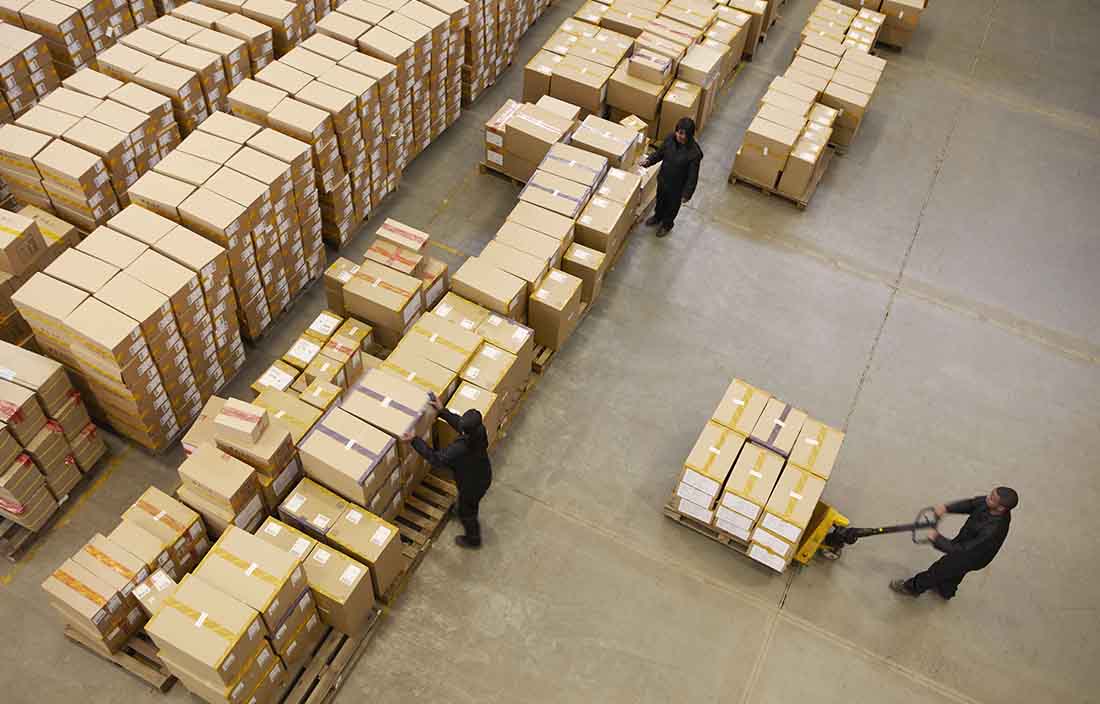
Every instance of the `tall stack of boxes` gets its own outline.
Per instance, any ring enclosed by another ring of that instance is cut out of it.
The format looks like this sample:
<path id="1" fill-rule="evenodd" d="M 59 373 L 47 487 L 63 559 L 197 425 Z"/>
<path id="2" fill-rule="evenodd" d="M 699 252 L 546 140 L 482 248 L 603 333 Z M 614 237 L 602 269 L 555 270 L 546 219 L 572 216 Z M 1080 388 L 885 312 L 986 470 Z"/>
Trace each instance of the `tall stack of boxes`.
<path id="1" fill-rule="evenodd" d="M 0 339 L 11 343 L 26 344 L 32 343 L 31 330 L 12 303 L 11 295 L 36 272 L 40 271 L 53 262 L 62 252 L 80 241 L 80 233 L 74 226 L 33 205 L 26 205 L 17 213 L 5 210 L 0 212 L 0 291 Z"/>
<path id="2" fill-rule="evenodd" d="M 20 28 L 17 13 L 0 12 L 0 17 L 12 24 L 0 24 L 0 104 L 0 123 L 11 123 L 49 93 L 60 85 L 60 80 L 52 61 L 46 39 L 37 33 Z"/>
<path id="3" fill-rule="evenodd" d="M 89 472 L 106 452 L 106 448 L 79 395 L 72 386 L 62 365 L 47 358 L 0 341 L 1 362 L 0 399 L 0 515 L 34 533 L 42 528 L 83 475 Z"/>
<path id="4" fill-rule="evenodd" d="M 781 573 L 791 561 L 835 464 L 845 434 L 809 417 L 802 411 L 737 378 L 731 383 L 685 462 L 668 508 L 716 530 L 721 538 L 738 542 L 751 558 Z"/>
<path id="5" fill-rule="evenodd" d="M 163 448 L 175 433 L 196 418 L 204 402 L 243 366 L 244 351 L 239 332 L 234 326 L 228 262 L 225 251 L 191 231 L 140 207 L 130 206 L 104 226 L 98 228 L 75 249 L 67 250 L 14 294 L 13 302 L 31 326 L 40 347 L 75 371 L 97 416 L 105 418 L 120 432 L 153 449 Z"/>

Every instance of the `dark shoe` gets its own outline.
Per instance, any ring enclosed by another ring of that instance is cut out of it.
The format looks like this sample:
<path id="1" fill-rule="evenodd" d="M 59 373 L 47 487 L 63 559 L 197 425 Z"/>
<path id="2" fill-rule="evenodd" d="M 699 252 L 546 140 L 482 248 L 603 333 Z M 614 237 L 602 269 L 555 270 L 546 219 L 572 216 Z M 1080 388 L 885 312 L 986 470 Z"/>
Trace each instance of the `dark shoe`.
<path id="1" fill-rule="evenodd" d="M 654 215 L 646 220 L 644 224 L 647 226 L 652 226 L 657 225 L 660 221 L 658 216 Z"/>
<path id="2" fill-rule="evenodd" d="M 468 549 L 479 549 L 481 545 L 480 541 L 475 543 L 469 539 L 464 535 L 455 536 L 454 543 L 460 547 Z"/>
<path id="3" fill-rule="evenodd" d="M 670 233 L 671 227 L 666 226 L 662 224 L 658 229 L 656 233 L 656 238 L 664 238 Z"/>
<path id="4" fill-rule="evenodd" d="M 916 592 L 912 591 L 906 580 L 897 579 L 891 581 L 889 584 L 890 589 L 895 592 L 906 596 L 915 597 L 919 596 Z"/>

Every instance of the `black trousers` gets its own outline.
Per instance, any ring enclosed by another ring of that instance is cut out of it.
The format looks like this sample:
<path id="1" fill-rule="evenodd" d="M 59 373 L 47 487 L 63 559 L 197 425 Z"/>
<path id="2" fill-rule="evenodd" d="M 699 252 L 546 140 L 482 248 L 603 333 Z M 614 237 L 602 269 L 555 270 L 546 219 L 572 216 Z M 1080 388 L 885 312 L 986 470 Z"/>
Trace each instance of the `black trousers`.
<path id="1" fill-rule="evenodd" d="M 971 571 L 982 568 L 981 566 L 971 565 L 953 556 L 945 555 L 935 562 L 926 570 L 915 575 L 906 582 L 907 588 L 918 594 L 933 589 L 946 599 L 955 596 L 958 588 L 965 575 Z"/>
<path id="2" fill-rule="evenodd" d="M 457 503 L 457 514 L 463 526 L 467 541 L 473 545 L 481 545 L 480 525 L 478 520 L 479 504 L 488 489 L 478 490 L 460 491 Z"/>
<path id="3" fill-rule="evenodd" d="M 655 206 L 654 216 L 658 219 L 659 223 L 666 228 L 672 227 L 681 205 L 682 191 L 665 185 L 659 182 Z"/>

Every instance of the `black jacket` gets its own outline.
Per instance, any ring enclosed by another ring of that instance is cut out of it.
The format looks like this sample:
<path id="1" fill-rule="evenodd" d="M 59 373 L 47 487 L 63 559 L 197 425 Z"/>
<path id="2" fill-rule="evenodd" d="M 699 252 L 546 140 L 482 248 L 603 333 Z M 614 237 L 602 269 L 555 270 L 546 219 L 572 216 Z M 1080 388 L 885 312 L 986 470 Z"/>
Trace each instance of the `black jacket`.
<path id="1" fill-rule="evenodd" d="M 950 540 L 940 535 L 932 544 L 935 548 L 966 564 L 972 569 L 984 567 L 990 563 L 1001 547 L 1007 536 L 1011 520 L 1011 512 L 1006 512 L 1000 515 L 991 515 L 984 495 L 947 504 L 946 508 L 949 513 L 969 514 L 968 519 L 956 537 Z"/>
<path id="2" fill-rule="evenodd" d="M 452 470 L 460 495 L 481 495 L 490 487 L 492 477 L 490 460 L 485 449 L 478 451 L 472 448 L 461 434 L 459 438 L 442 450 L 433 450 L 423 439 L 416 437 L 411 442 L 413 448 L 433 466 Z M 439 411 L 439 417 L 457 431 L 460 417 L 445 408 Z"/>
<path id="3" fill-rule="evenodd" d="M 647 168 L 661 161 L 662 165 L 658 177 L 658 184 L 678 194 L 681 200 L 688 200 L 692 197 L 697 184 L 699 169 L 703 154 L 697 142 L 693 139 L 686 144 L 680 144 L 676 139 L 675 134 L 670 134 L 655 153 L 649 156 L 643 163 Z"/>

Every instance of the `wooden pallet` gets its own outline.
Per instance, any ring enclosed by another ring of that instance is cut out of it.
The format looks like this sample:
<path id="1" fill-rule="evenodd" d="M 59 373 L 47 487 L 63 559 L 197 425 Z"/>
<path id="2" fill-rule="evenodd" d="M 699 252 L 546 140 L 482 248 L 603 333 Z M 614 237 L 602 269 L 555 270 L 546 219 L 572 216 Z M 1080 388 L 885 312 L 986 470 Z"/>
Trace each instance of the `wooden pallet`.
<path id="1" fill-rule="evenodd" d="M 720 531 L 715 528 L 677 510 L 671 497 L 669 502 L 665 504 L 663 511 L 666 516 L 681 525 L 709 538 L 714 541 L 729 548 L 742 555 L 747 555 L 749 544 Z"/>
<path id="2" fill-rule="evenodd" d="M 405 499 L 403 508 L 393 521 L 399 529 L 403 545 L 402 556 L 404 563 L 402 569 L 380 600 L 385 605 L 392 606 L 403 592 L 420 563 L 441 534 L 449 519 L 458 494 L 457 486 L 452 482 L 429 472 Z"/>
<path id="3" fill-rule="evenodd" d="M 334 698 L 350 673 L 367 648 L 377 629 L 382 613 L 381 609 L 375 609 L 363 633 L 353 636 L 349 636 L 332 629 L 323 640 L 313 656 L 289 689 L 282 701 L 283 704 L 326 704 Z"/>
<path id="4" fill-rule="evenodd" d="M 830 146 L 823 151 L 820 165 L 804 193 L 800 197 L 795 197 L 752 179 L 738 174 L 732 170 L 728 180 L 729 183 L 741 183 L 749 185 L 767 194 L 776 196 L 794 203 L 800 210 L 804 210 L 808 205 L 833 156 L 834 148 Z"/>
<path id="5" fill-rule="evenodd" d="M 491 165 L 485 162 L 479 162 L 478 167 L 479 174 L 487 175 L 491 175 L 511 183 L 515 186 L 522 189 L 526 185 L 525 182 L 506 173 L 499 168 Z"/>
<path id="6" fill-rule="evenodd" d="M 133 636 L 119 652 L 110 654 L 102 644 L 96 642 L 81 632 L 67 625 L 64 630 L 64 635 L 71 641 L 80 645 L 90 652 L 112 663 L 151 685 L 163 693 L 168 692 L 176 682 L 176 678 L 158 657 L 156 647 L 142 632 Z"/>

